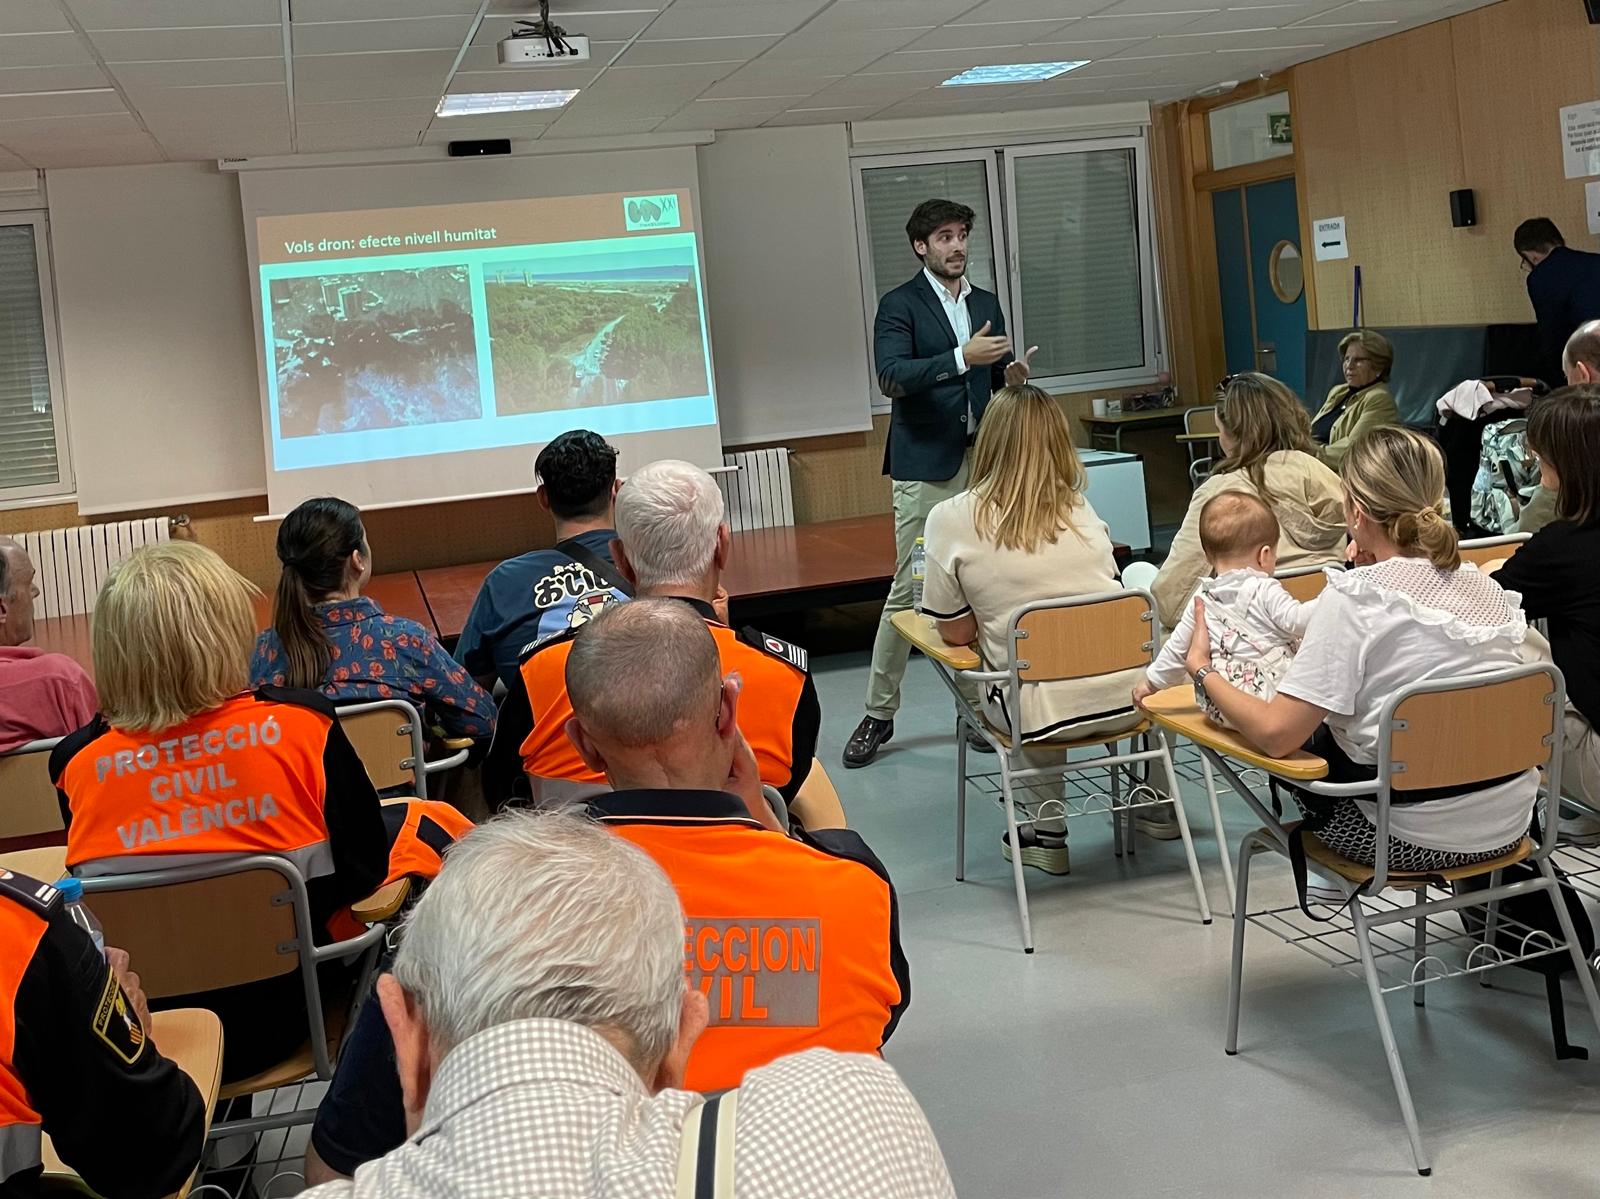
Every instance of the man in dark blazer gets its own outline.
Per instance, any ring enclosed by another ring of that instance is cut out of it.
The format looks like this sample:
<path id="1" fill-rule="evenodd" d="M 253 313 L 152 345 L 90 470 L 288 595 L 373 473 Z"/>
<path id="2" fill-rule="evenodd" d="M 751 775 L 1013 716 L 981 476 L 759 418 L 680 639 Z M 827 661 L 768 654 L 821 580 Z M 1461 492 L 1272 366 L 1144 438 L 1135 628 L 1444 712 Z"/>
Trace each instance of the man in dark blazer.
<path id="1" fill-rule="evenodd" d="M 865 716 L 849 740 L 843 755 L 845 767 L 866 766 L 891 735 L 910 646 L 890 626 L 893 614 L 912 606 L 912 551 L 929 512 L 938 503 L 963 491 L 967 484 L 967 456 L 992 390 L 1027 381 L 1030 350 L 1019 360 L 1013 356 L 998 298 L 966 280 L 967 244 L 975 216 L 972 208 L 947 200 L 926 200 L 913 211 L 907 225 L 908 238 L 924 269 L 880 299 L 874 326 L 874 357 L 880 391 L 893 402 L 883 470 L 892 480 L 897 566 L 875 639 Z"/>
<path id="2" fill-rule="evenodd" d="M 1568 248 L 1559 229 L 1548 217 L 1524 220 L 1514 232 L 1514 247 L 1528 272 L 1526 286 L 1536 317 L 1540 349 L 1538 376 L 1554 387 L 1564 382 L 1562 351 L 1577 327 L 1600 317 L 1600 255 Z"/>

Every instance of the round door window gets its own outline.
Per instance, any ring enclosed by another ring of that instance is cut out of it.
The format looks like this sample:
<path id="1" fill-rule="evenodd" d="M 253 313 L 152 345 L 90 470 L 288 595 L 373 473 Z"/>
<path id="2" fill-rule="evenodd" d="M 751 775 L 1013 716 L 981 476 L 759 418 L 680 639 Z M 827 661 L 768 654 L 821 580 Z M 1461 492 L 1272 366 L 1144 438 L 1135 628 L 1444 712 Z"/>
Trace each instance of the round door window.
<path id="1" fill-rule="evenodd" d="M 1269 272 L 1272 289 L 1277 298 L 1284 303 L 1292 303 L 1301 296 L 1304 284 L 1303 260 L 1298 247 L 1291 241 L 1281 240 L 1273 248 L 1270 255 Z"/>

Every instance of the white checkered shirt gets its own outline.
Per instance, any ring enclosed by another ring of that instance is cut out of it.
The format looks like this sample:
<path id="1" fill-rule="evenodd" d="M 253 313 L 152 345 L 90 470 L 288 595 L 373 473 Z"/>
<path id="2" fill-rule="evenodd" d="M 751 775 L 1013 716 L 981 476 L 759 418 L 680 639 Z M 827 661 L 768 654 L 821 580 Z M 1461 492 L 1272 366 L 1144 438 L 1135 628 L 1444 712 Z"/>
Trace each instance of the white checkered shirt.
<path id="1" fill-rule="evenodd" d="M 417 1199 L 449 1196 L 453 1199 L 674 1199 L 681 1124 L 701 1097 L 678 1090 L 649 1095 L 636 1072 L 610 1043 L 584 1027 L 559 1021 L 530 1018 L 476 1034 L 449 1053 L 439 1068 L 417 1133 L 388 1155 L 359 1168 L 353 1182 L 330 1183 L 304 1192 L 305 1199 Z M 875 1057 L 813 1049 L 747 1072 L 741 1087 L 735 1139 L 735 1188 L 738 1199 L 813 1199 L 839 1197 L 887 1199 L 953 1199 L 954 1193 L 939 1147 L 920 1108 L 893 1068 Z"/>

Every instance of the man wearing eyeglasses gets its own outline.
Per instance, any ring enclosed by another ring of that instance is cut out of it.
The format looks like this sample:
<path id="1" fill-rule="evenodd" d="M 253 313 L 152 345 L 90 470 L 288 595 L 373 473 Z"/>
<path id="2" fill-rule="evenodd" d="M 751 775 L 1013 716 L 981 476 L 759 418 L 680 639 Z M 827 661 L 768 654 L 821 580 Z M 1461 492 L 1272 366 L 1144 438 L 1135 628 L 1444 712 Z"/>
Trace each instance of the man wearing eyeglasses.
<path id="1" fill-rule="evenodd" d="M 1568 248 L 1558 227 L 1549 218 L 1541 217 L 1523 221 L 1514 232 L 1514 246 L 1525 270 L 1527 291 L 1535 313 L 1539 339 L 1538 376 L 1555 387 L 1563 381 L 1562 352 L 1569 338 L 1581 324 L 1600 317 L 1600 255 Z"/>

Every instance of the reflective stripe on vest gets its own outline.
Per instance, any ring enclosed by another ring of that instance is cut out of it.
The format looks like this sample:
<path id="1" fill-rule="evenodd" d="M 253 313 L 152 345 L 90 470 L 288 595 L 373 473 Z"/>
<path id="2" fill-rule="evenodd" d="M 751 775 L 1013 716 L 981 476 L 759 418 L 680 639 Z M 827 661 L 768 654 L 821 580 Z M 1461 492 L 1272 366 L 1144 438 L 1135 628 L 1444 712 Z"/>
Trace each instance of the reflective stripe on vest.
<path id="1" fill-rule="evenodd" d="M 42 1161 L 42 1135 L 40 1126 L 36 1123 L 0 1126 L 0 1186 L 19 1172 L 39 1166 Z"/>
<path id="2" fill-rule="evenodd" d="M 315 851 L 328 840 L 323 808 L 325 785 L 323 758 L 331 720 L 310 708 L 259 700 L 246 694 L 160 734 L 143 735 L 111 730 L 94 739 L 74 755 L 59 780 L 72 811 L 66 862 L 77 870 L 89 863 L 118 860 L 118 870 L 138 869 L 128 858 L 151 859 L 175 855 L 308 852 L 308 875 L 326 873 Z"/>

